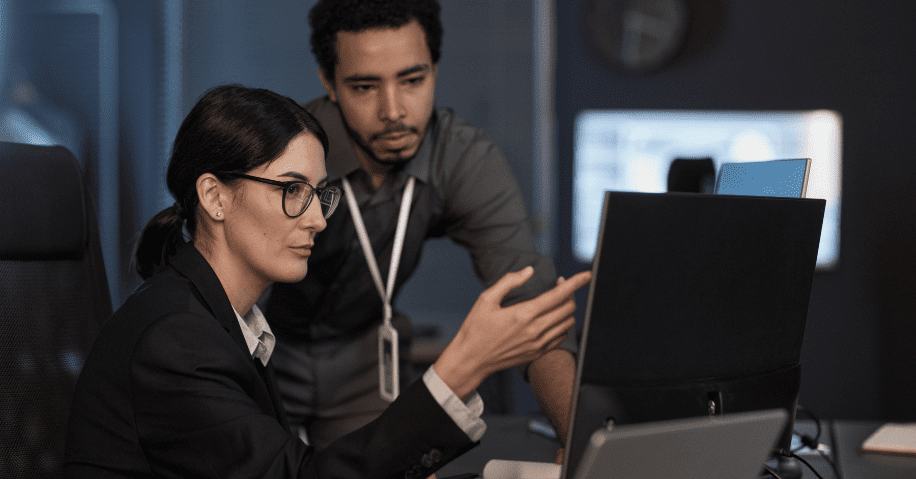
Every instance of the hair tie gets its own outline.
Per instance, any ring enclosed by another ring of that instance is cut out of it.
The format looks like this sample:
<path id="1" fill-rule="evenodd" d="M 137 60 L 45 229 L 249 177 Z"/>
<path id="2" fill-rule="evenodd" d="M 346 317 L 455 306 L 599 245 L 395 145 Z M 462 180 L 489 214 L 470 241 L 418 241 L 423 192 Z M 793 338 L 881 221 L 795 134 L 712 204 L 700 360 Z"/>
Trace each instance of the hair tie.
<path id="1" fill-rule="evenodd" d="M 182 217 L 184 217 L 184 210 L 181 205 L 177 202 L 175 202 L 172 207 L 176 214 Z"/>

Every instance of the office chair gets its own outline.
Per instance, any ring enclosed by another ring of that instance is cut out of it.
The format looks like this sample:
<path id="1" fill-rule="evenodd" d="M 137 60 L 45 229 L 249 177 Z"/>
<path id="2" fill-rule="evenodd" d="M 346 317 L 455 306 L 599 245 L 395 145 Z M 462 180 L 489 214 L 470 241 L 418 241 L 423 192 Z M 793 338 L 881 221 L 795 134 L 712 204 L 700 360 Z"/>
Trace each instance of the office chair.
<path id="1" fill-rule="evenodd" d="M 703 158 L 677 158 L 673 160 L 669 167 L 667 179 L 667 192 L 681 192 L 712 193 L 715 185 L 715 166 L 712 158 L 707 157 Z"/>
<path id="2" fill-rule="evenodd" d="M 84 360 L 102 323 L 113 311 L 102 257 L 95 210 L 77 161 L 66 148 L 0 142 L 0 303 L 0 477 L 35 479 L 61 477 L 66 425 L 73 389 Z"/>

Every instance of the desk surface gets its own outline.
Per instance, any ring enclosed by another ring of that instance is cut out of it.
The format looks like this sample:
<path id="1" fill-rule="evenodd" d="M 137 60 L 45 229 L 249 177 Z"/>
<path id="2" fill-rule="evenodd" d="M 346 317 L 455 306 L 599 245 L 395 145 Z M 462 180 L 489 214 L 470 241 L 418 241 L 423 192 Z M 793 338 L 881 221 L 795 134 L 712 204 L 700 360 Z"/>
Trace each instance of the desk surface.
<path id="1" fill-rule="evenodd" d="M 471 472 L 480 473 L 490 459 L 499 459 L 542 462 L 551 462 L 559 445 L 557 441 L 529 431 L 526 425 L 528 418 L 515 416 L 486 417 L 487 431 L 480 445 L 438 471 L 437 477 L 445 477 Z M 838 460 L 839 471 L 843 479 L 916 479 L 916 458 L 868 454 L 860 452 L 859 447 L 864 440 L 883 423 L 877 422 L 853 421 L 834 421 L 823 428 L 821 442 L 831 447 L 831 456 Z M 837 479 L 828 462 L 818 455 L 804 454 L 804 458 L 815 467 L 824 479 Z M 798 421 L 796 430 L 806 434 L 812 434 L 815 426 L 809 421 Z M 803 464 L 803 479 L 816 478 Z"/>
<path id="2" fill-rule="evenodd" d="M 552 462 L 560 445 L 558 441 L 530 431 L 526 426 L 528 418 L 516 416 L 485 417 L 487 430 L 479 446 L 466 453 L 437 472 L 436 476 L 441 478 L 466 473 L 481 473 L 489 459 L 499 459 L 540 462 Z"/>
<path id="3" fill-rule="evenodd" d="M 889 479 L 911 479 L 916 478 L 916 458 L 861 452 L 860 447 L 864 440 L 882 425 L 882 422 L 868 421 L 834 421 L 833 427 L 836 439 L 841 472 L 844 479 L 868 479 L 872 478 Z"/>

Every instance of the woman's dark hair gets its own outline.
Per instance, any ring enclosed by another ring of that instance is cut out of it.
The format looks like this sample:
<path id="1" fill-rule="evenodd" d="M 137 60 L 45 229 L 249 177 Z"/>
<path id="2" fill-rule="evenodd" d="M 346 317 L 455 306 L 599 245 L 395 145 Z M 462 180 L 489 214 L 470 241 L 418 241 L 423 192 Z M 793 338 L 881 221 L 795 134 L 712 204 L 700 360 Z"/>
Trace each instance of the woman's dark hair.
<path id="1" fill-rule="evenodd" d="M 292 99 L 264 89 L 252 89 L 237 85 L 226 85 L 211 89 L 201 97 L 181 125 L 176 136 L 166 176 L 167 186 L 176 203 L 153 217 L 142 230 L 135 249 L 136 270 L 144 280 L 164 269 L 169 260 L 186 241 L 185 230 L 193 240 L 197 229 L 197 208 L 199 201 L 196 188 L 198 177 L 209 172 L 226 184 L 231 184 L 238 180 L 230 174 L 243 173 L 272 161 L 281 155 L 292 140 L 303 132 L 309 132 L 319 139 L 326 155 L 329 139 L 316 119 Z"/>
<path id="2" fill-rule="evenodd" d="M 434 64 L 438 63 L 440 57 L 443 31 L 440 15 L 440 7 L 437 0 L 320 0 L 311 10 L 309 16 L 310 25 L 312 30 L 311 39 L 312 50 L 322 71 L 330 81 L 334 81 L 335 67 L 338 62 L 336 47 L 337 32 L 359 32 L 376 28 L 399 28 L 416 19 L 424 30 L 427 44 Z"/>

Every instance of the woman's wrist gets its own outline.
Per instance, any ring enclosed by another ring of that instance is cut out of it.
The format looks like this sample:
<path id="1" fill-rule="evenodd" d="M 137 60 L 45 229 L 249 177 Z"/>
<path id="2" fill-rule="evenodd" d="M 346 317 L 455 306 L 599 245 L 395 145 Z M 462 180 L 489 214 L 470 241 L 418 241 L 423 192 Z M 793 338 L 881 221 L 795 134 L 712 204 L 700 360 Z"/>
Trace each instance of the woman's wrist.
<path id="1" fill-rule="evenodd" d="M 433 365 L 435 372 L 450 389 L 460 398 L 464 401 L 471 395 L 488 375 L 483 365 L 478 363 L 475 359 L 479 358 L 480 354 L 462 354 L 462 351 L 467 351 L 468 347 L 461 347 L 460 341 L 457 337 L 446 348 Z"/>

